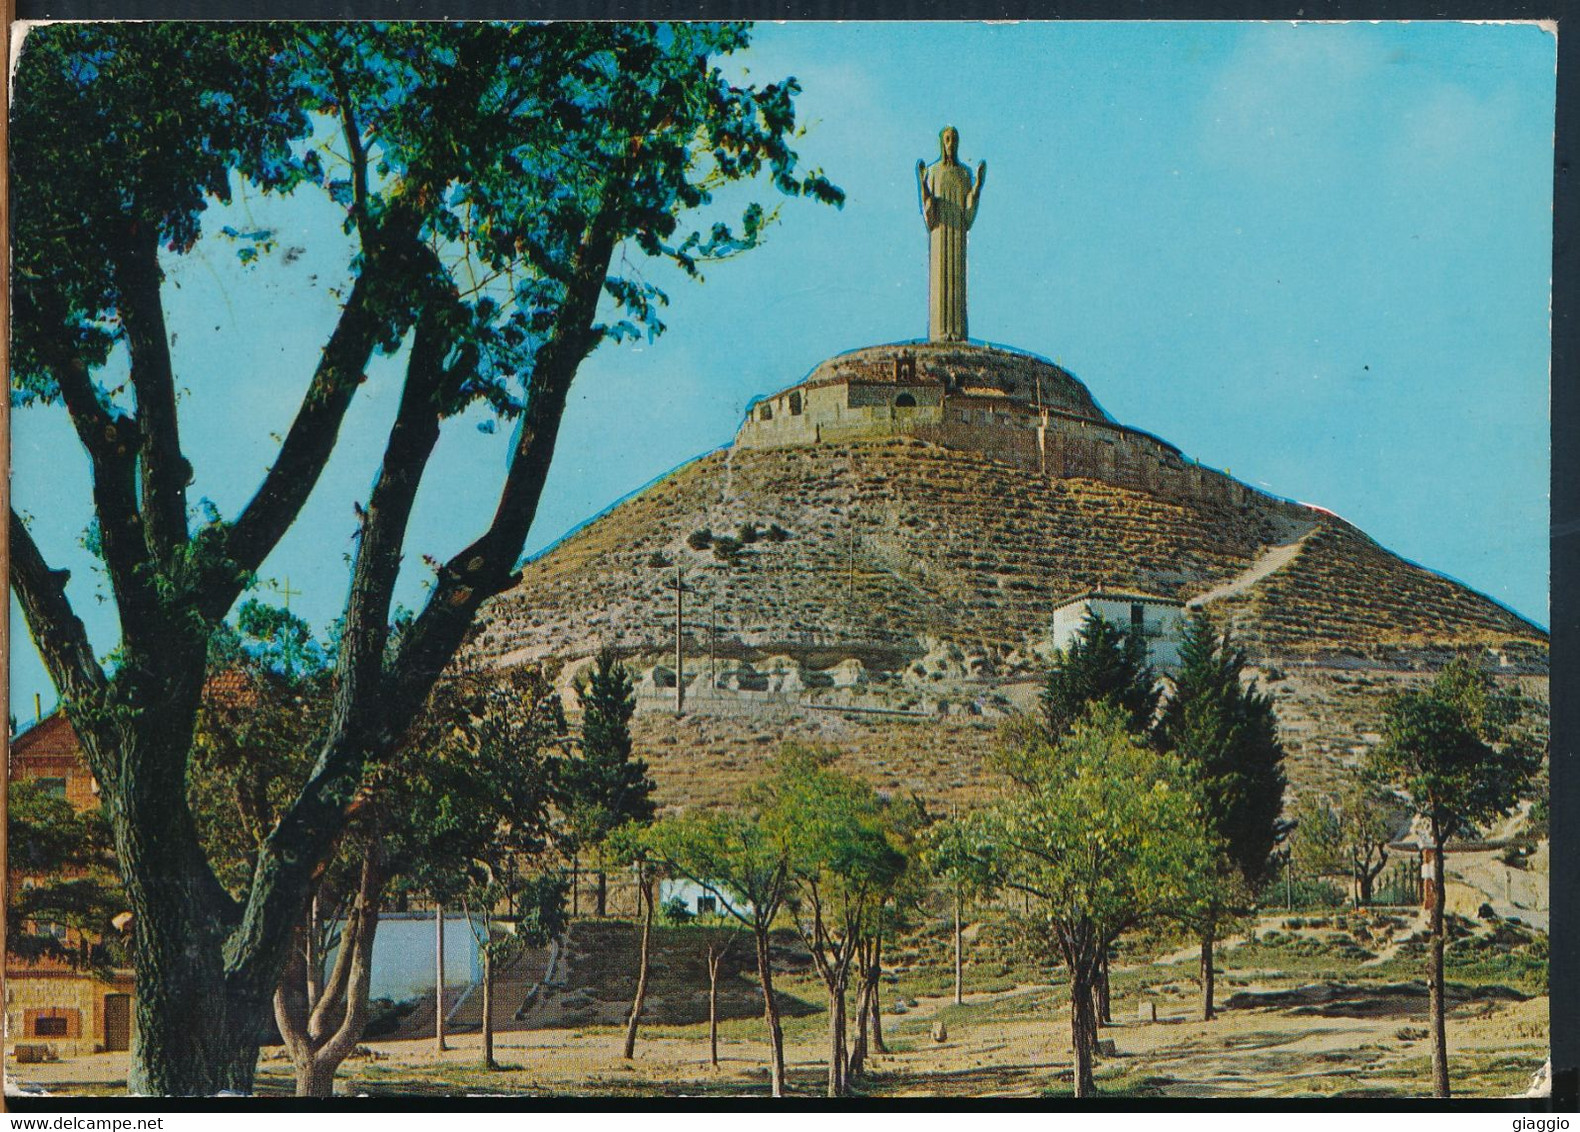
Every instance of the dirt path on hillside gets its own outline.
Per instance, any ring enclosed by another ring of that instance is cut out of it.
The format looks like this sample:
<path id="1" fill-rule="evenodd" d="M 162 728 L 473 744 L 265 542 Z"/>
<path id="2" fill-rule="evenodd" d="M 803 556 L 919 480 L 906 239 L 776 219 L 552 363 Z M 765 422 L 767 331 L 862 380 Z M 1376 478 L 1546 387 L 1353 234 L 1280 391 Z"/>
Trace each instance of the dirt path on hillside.
<path id="1" fill-rule="evenodd" d="M 1315 524 L 1310 524 L 1289 542 L 1275 546 L 1266 551 L 1245 570 L 1234 578 L 1190 600 L 1188 606 L 1197 607 L 1243 593 L 1270 575 L 1285 567 L 1298 555 L 1317 528 Z"/>

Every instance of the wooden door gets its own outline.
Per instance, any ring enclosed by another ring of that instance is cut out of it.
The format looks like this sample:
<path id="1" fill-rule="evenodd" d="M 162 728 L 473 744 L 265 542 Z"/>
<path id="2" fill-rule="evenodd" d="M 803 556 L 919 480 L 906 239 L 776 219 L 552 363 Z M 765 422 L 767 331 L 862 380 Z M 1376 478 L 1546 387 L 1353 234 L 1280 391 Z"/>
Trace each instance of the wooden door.
<path id="1" fill-rule="evenodd" d="M 109 1051 L 124 1051 L 130 1049 L 131 1023 L 131 999 L 129 994 L 106 994 L 104 1002 L 104 1048 Z"/>

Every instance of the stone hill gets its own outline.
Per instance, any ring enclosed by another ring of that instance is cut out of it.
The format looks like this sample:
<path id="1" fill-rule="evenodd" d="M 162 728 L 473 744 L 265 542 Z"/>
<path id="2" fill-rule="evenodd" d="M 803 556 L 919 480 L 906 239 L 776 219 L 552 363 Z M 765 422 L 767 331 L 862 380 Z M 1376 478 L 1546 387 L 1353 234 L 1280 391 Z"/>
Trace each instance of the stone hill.
<path id="1" fill-rule="evenodd" d="M 1460 651 L 1545 700 L 1547 643 L 1543 632 L 1480 594 L 1396 557 L 1337 516 L 1259 493 L 1143 434 L 1158 462 L 1152 471 L 1127 461 L 1047 467 L 1046 449 L 1026 451 L 1024 418 L 996 425 L 1009 444 L 945 437 L 897 417 L 905 385 L 890 383 L 888 418 L 845 441 L 822 435 L 782 444 L 739 444 L 691 462 L 526 564 L 520 586 L 490 604 L 474 647 L 498 663 L 562 660 L 565 687 L 601 644 L 619 649 L 640 678 L 636 733 L 667 802 L 728 802 L 786 738 L 835 743 L 878 788 L 964 801 L 987 782 L 982 757 L 1000 717 L 1032 702 L 1045 663 L 1054 608 L 1084 590 L 1113 587 L 1187 601 L 1231 620 L 1277 700 L 1297 791 L 1329 781 L 1374 742 L 1381 704 L 1388 691 L 1422 679 Z M 675 575 L 686 576 L 685 717 L 674 718 Z M 963 382 L 944 380 L 939 411 L 956 409 Z M 1119 429 L 1099 415 L 1067 422 L 1068 429 Z"/>

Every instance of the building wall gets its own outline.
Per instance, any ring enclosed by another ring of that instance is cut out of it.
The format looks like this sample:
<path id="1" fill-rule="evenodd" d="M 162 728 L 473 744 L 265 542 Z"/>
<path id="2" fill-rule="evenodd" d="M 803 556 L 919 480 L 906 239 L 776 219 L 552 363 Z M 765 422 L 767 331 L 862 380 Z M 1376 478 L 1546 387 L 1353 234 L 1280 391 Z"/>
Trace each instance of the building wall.
<path id="1" fill-rule="evenodd" d="M 18 1044 L 47 1046 L 58 1056 L 69 1056 L 100 1051 L 105 1048 L 105 998 L 113 994 L 131 994 L 131 977 L 123 976 L 107 981 L 68 969 L 34 969 L 7 969 L 5 983 L 5 1020 L 7 1049 L 13 1049 Z M 67 1032 L 60 1036 L 38 1033 L 40 1018 L 64 1018 Z"/>
<path id="2" fill-rule="evenodd" d="M 1057 609 L 1054 614 L 1052 641 L 1054 647 L 1063 651 L 1075 639 L 1086 619 L 1088 611 L 1094 612 L 1110 623 L 1128 631 L 1133 622 L 1133 608 L 1140 606 L 1142 617 L 1141 630 L 1147 646 L 1149 663 L 1158 671 L 1173 671 L 1178 667 L 1185 620 L 1185 610 L 1180 606 L 1166 603 L 1134 602 L 1121 597 L 1097 597 L 1070 603 Z"/>
<path id="3" fill-rule="evenodd" d="M 1299 506 L 1261 493 L 1217 470 L 1199 465 L 1151 435 L 1104 421 L 1050 412 L 1039 444 L 1040 413 L 1013 399 L 944 393 L 940 386 L 864 382 L 797 387 L 760 402 L 740 428 L 735 444 L 748 448 L 841 444 L 910 436 L 953 449 L 980 452 L 1052 478 L 1085 478 L 1142 491 L 1168 499 L 1245 507 L 1254 500 L 1297 510 Z M 792 395 L 801 394 L 800 413 L 790 413 Z M 894 404 L 904 394 L 916 401 L 914 408 Z"/>
<path id="4" fill-rule="evenodd" d="M 65 799 L 78 811 L 96 808 L 99 804 L 97 784 L 84 762 L 76 736 L 63 712 L 57 712 L 13 738 L 10 746 L 8 771 L 10 781 L 56 779 L 63 781 Z"/>

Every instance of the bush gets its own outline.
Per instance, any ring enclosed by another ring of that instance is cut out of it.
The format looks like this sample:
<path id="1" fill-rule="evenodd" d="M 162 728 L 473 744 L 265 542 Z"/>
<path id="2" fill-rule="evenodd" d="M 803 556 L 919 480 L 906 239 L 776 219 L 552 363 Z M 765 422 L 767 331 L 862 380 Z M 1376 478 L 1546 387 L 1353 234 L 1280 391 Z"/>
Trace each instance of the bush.
<path id="1" fill-rule="evenodd" d="M 766 533 L 767 540 L 772 543 L 782 543 L 788 541 L 790 537 L 790 532 L 777 523 L 773 523 L 769 527 Z"/>
<path id="2" fill-rule="evenodd" d="M 1479 907 L 1477 913 L 1477 918 L 1481 920 L 1495 920 L 1498 918 L 1496 912 L 1488 902 L 1483 902 Z"/>
<path id="3" fill-rule="evenodd" d="M 746 522 L 739 525 L 737 532 L 737 538 L 743 544 L 751 544 L 757 541 L 760 533 L 760 527 L 754 522 Z"/>
<path id="4" fill-rule="evenodd" d="M 368 1019 L 363 1032 L 363 1039 L 371 1039 L 390 1035 L 396 1032 L 404 1018 L 417 1008 L 417 1000 L 396 1001 L 385 997 L 370 999 Z"/>
<path id="5" fill-rule="evenodd" d="M 678 896 L 672 896 L 663 903 L 660 912 L 661 917 L 666 924 L 673 927 L 679 927 L 690 923 L 696 918 L 684 899 Z"/>
<path id="6" fill-rule="evenodd" d="M 714 555 L 719 561 L 729 564 L 736 560 L 742 548 L 742 542 L 738 539 L 728 536 L 719 536 L 712 539 L 712 550 Z"/>
<path id="7" fill-rule="evenodd" d="M 688 546 L 693 550 L 700 551 L 707 549 L 713 541 L 713 534 L 709 528 L 701 528 L 691 533 L 686 540 Z"/>
<path id="8" fill-rule="evenodd" d="M 647 558 L 647 566 L 651 568 L 656 568 L 660 569 L 669 567 L 674 564 L 671 559 L 666 555 L 659 551 L 655 551 Z"/>

